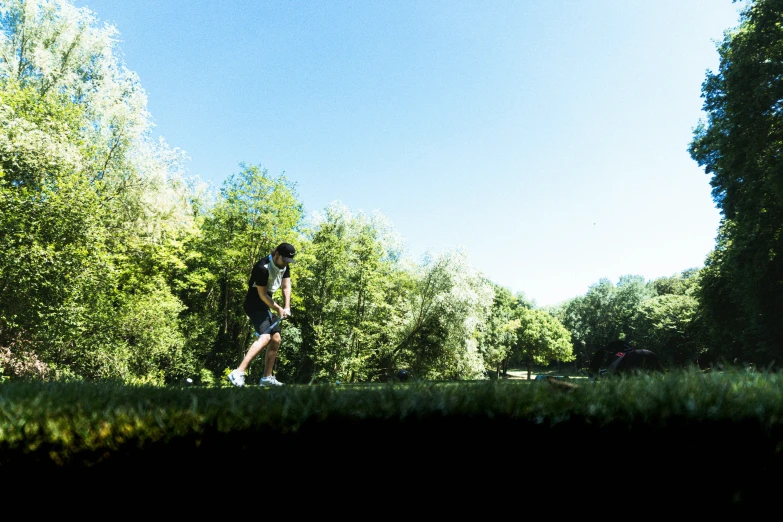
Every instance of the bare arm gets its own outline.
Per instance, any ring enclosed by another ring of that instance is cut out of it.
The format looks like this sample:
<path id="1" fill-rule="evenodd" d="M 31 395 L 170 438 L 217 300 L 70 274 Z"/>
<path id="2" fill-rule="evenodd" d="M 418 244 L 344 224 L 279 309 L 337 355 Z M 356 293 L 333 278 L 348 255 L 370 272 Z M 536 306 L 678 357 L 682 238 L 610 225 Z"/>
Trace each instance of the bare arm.
<path id="1" fill-rule="evenodd" d="M 284 306 L 285 316 L 290 316 L 291 314 L 290 310 L 291 290 L 291 282 L 290 278 L 284 278 L 282 281 L 281 288 L 284 298 Z"/>

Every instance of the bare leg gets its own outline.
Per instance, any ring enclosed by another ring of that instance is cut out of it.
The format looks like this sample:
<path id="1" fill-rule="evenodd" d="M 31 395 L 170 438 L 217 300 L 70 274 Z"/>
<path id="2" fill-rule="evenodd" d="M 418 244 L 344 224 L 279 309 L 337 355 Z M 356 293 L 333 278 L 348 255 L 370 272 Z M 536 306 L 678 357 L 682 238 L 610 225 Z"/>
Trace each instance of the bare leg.
<path id="1" fill-rule="evenodd" d="M 259 353 L 270 341 L 270 334 L 264 334 L 259 337 L 250 347 L 243 360 L 237 369 L 246 374 L 247 368 L 252 361 Z M 278 343 L 275 349 L 275 354 L 279 345 L 279 334 L 278 336 Z M 268 352 L 267 354 L 267 361 L 268 359 Z"/>
<path id="2" fill-rule="evenodd" d="M 267 377 L 271 375 L 273 370 L 276 357 L 279 347 L 281 343 L 281 338 L 279 333 L 274 333 L 269 342 L 265 356 L 265 360 L 264 377 Z"/>

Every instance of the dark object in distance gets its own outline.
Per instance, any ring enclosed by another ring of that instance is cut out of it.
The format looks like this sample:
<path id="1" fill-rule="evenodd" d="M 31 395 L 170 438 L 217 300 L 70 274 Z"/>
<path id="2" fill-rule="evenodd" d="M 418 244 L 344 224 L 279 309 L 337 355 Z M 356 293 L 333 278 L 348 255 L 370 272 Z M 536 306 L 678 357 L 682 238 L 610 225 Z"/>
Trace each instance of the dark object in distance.
<path id="1" fill-rule="evenodd" d="M 625 341 L 618 340 L 609 343 L 603 348 L 596 351 L 588 370 L 590 377 L 605 374 L 619 374 L 635 372 L 665 371 L 658 357 L 655 353 L 645 349 L 637 349 Z"/>
<path id="2" fill-rule="evenodd" d="M 409 377 L 409 373 L 406 369 L 401 369 L 396 372 L 396 375 L 397 379 L 403 382 L 407 381 Z"/>
<path id="3" fill-rule="evenodd" d="M 633 373 L 657 371 L 664 371 L 661 362 L 656 354 L 646 349 L 634 349 L 617 358 L 607 369 L 607 372 L 615 374 L 628 373 Z"/>

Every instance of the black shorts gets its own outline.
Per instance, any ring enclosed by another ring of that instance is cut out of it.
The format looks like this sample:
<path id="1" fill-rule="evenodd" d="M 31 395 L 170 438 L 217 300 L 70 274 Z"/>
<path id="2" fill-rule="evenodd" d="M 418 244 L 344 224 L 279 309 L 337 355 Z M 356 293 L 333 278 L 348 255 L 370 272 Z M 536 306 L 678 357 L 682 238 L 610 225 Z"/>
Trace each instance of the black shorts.
<path id="1" fill-rule="evenodd" d="M 276 321 L 277 317 L 273 315 L 269 309 L 261 310 L 260 309 L 250 310 L 245 309 L 245 311 L 254 326 L 256 333 L 259 335 L 270 327 L 270 325 Z M 280 333 L 280 325 L 279 323 L 267 333 L 269 334 Z"/>

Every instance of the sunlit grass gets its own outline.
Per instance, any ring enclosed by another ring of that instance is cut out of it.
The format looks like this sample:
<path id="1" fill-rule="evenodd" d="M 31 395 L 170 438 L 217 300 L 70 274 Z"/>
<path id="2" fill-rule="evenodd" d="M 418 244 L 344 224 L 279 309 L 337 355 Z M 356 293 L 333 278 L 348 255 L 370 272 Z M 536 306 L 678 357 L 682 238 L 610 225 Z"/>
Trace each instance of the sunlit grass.
<path id="1" fill-rule="evenodd" d="M 42 455 L 60 464 L 74 458 L 100 460 L 100 456 L 130 446 L 137 448 L 168 441 L 191 439 L 194 446 L 207 434 L 265 430 L 285 436 L 317 423 L 377 421 L 394 424 L 450 418 L 512 421 L 528 425 L 550 426 L 577 421 L 596 426 L 621 423 L 664 428 L 672 421 L 697 423 L 711 421 L 751 422 L 766 427 L 780 426 L 783 415 L 783 379 L 780 374 L 742 371 L 707 374 L 684 370 L 670 373 L 571 381 L 502 380 L 461 382 L 416 381 L 392 384 L 287 386 L 280 388 L 129 387 L 115 384 L 10 382 L 0 383 L 0 449 L 7 454 Z"/>

